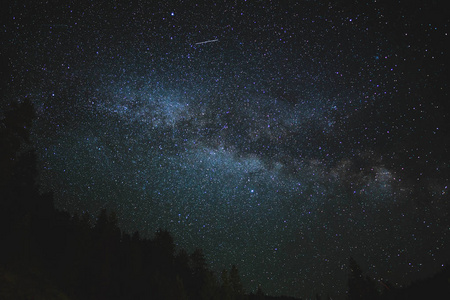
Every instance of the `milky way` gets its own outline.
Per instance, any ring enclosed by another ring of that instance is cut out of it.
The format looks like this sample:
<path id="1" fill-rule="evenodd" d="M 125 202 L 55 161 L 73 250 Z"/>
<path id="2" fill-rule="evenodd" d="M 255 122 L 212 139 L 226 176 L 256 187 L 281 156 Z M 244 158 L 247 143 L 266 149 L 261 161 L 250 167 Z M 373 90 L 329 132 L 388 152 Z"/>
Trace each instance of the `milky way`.
<path id="1" fill-rule="evenodd" d="M 360 5 L 346 3 L 325 4 L 313 1 L 295 1 L 288 5 L 242 1 L 198 5 L 168 1 L 158 4 L 128 2 L 124 5 L 104 6 L 81 1 L 70 5 L 11 4 L 9 19 L 4 27 L 9 43 L 3 45 L 11 71 L 7 81 L 7 100 L 32 99 L 37 111 L 33 137 L 39 155 L 42 190 L 54 190 L 57 207 L 73 213 L 89 212 L 94 218 L 101 208 L 117 211 L 122 229 L 151 236 L 158 227 L 170 229 L 178 246 L 191 250 L 201 246 L 215 272 L 236 263 L 247 291 L 253 291 L 260 283 L 266 293 L 308 297 L 318 293 L 342 296 L 346 288 L 348 258 L 352 255 L 373 278 L 400 284 L 435 273 L 449 257 L 449 225 L 448 96 L 448 21 L 437 5 L 415 6 L 407 3 L 385 6 L 374 1 Z"/>

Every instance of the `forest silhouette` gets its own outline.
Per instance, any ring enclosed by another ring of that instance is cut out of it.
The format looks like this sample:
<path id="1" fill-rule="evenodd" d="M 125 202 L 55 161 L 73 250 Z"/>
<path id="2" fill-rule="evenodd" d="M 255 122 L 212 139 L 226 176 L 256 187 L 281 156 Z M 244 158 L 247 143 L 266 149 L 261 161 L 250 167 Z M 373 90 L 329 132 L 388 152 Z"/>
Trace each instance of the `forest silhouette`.
<path id="1" fill-rule="evenodd" d="M 131 234 L 120 230 L 115 212 L 102 210 L 94 221 L 88 214 L 74 215 L 55 209 L 52 193 L 40 193 L 37 181 L 37 156 L 30 140 L 30 131 L 34 116 L 34 108 L 30 101 L 11 104 L 9 110 L 4 113 L 0 125 L 0 299 L 191 299 L 250 299 L 295 299 L 282 296 L 276 297 L 264 295 L 262 286 L 250 294 L 245 291 L 241 282 L 238 269 L 235 265 L 218 275 L 209 268 L 203 251 L 199 248 L 191 253 L 176 247 L 172 235 L 165 229 L 158 229 L 153 238 L 144 238 L 137 232 Z M 399 287 L 386 282 L 378 282 L 365 275 L 355 260 L 349 258 L 347 299 L 446 299 L 450 294 L 450 272 L 447 266 L 432 278 L 415 282 L 406 287 Z M 317 291 L 316 299 L 321 299 L 321 291 Z"/>

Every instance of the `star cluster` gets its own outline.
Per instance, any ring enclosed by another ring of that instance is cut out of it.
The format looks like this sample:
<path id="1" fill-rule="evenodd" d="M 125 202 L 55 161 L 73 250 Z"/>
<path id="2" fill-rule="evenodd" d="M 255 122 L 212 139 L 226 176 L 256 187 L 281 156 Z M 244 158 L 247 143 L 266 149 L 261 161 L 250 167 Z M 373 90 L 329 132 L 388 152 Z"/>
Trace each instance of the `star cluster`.
<path id="1" fill-rule="evenodd" d="M 54 190 L 58 207 L 73 212 L 89 211 L 94 217 L 102 207 L 117 211 L 122 229 L 150 235 L 159 227 L 170 229 L 180 247 L 203 247 L 213 269 L 218 270 L 237 264 L 247 291 L 253 291 L 260 283 L 268 294 L 308 297 L 318 292 L 344 296 L 348 258 L 353 255 L 373 277 L 400 284 L 432 274 L 449 258 L 448 187 L 448 95 L 448 18 L 433 4 L 410 5 L 401 1 L 385 5 L 373 0 L 361 5 L 348 0 L 331 3 L 316 1 L 227 1 L 195 5 L 180 1 L 149 2 L 139 1 L 101 5 L 84 0 L 58 6 L 30 2 L 25 5 L 11 4 L 9 19 L 2 28 L 10 42 L 5 47 L 12 73 L 7 82 L 7 97 L 13 100 L 31 98 L 38 112 L 33 135 L 40 159 L 42 188 Z"/>

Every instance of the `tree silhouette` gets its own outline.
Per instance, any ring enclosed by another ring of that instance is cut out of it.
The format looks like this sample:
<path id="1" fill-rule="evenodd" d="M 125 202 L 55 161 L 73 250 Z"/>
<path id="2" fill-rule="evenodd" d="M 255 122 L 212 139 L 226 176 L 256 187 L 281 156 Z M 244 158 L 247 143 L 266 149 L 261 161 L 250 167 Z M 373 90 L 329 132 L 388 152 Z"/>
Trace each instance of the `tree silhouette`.
<path id="1" fill-rule="evenodd" d="M 243 297 L 244 293 L 238 269 L 237 269 L 236 265 L 233 264 L 231 268 L 229 276 L 229 280 L 231 285 L 233 295 L 235 299 L 240 299 Z"/>
<path id="2" fill-rule="evenodd" d="M 10 262 L 19 262 L 29 266 L 32 262 L 33 231 L 32 233 L 33 218 L 33 214 L 36 208 L 35 204 L 38 194 L 36 182 L 37 173 L 36 164 L 36 156 L 34 152 L 30 147 L 30 132 L 32 123 L 34 116 L 34 111 L 32 103 L 28 99 L 18 103 L 12 103 L 9 110 L 4 113 L 4 117 L 0 122 L 0 139 L 1 143 L 0 152 L 0 234 L 2 245 L 9 245 L 9 247 L 0 247 L 0 256 Z"/>
<path id="3" fill-rule="evenodd" d="M 156 232 L 154 242 L 155 246 L 159 252 L 158 254 L 165 259 L 164 263 L 168 264 L 172 264 L 174 259 L 175 253 L 175 246 L 173 238 L 169 231 L 161 229 L 160 229 Z"/>
<path id="4" fill-rule="evenodd" d="M 36 156 L 29 146 L 30 142 L 30 131 L 34 115 L 33 105 L 28 99 L 20 103 L 14 103 L 10 105 L 11 109 L 5 112 L 4 118 L 0 122 L 0 139 L 1 143 L 0 152 L 0 192 L 1 196 L 0 203 L 0 229 L 3 236 L 11 232 L 13 223 L 22 217 L 26 213 L 31 211 L 30 202 L 33 196 L 37 195 L 36 180 L 37 173 L 36 168 Z"/>
<path id="5" fill-rule="evenodd" d="M 188 284 L 188 289 L 191 296 L 195 299 L 210 299 L 215 294 L 217 287 L 212 272 L 208 269 L 205 257 L 203 252 L 200 248 L 196 248 L 190 256 L 191 274 L 192 274 Z"/>
<path id="6" fill-rule="evenodd" d="M 378 292 L 373 281 L 368 276 L 364 277 L 362 270 L 355 260 L 351 256 L 349 259 L 348 286 L 348 296 L 349 300 L 370 299 L 378 299 L 379 297 Z"/>
<path id="7" fill-rule="evenodd" d="M 224 300 L 229 300 L 233 299 L 233 292 L 230 280 L 228 273 L 228 270 L 224 269 L 221 274 L 221 282 L 222 280 L 221 287 L 221 299 Z"/>
<path id="8" fill-rule="evenodd" d="M 261 285 L 258 285 L 258 287 L 255 295 L 256 297 L 256 299 L 261 300 L 265 299 L 265 295 L 261 287 Z"/>

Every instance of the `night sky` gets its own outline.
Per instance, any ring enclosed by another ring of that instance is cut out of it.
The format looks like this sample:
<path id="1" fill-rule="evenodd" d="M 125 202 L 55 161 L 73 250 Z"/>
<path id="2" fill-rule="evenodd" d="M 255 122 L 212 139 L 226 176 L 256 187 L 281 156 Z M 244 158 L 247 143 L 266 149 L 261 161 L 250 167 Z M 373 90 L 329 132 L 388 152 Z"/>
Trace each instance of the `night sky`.
<path id="1" fill-rule="evenodd" d="M 32 136 L 39 158 L 40 181 L 43 191 L 54 190 L 56 207 L 74 213 L 88 212 L 94 218 L 103 207 L 117 212 L 121 229 L 151 237 L 159 227 L 169 229 L 178 245 L 187 249 L 203 248 L 211 268 L 217 272 L 236 263 L 247 292 L 254 291 L 260 283 L 267 294 L 312 297 L 316 292 L 338 296 L 346 293 L 348 258 L 352 256 L 373 279 L 402 284 L 435 274 L 450 257 L 449 67 L 449 12 L 437 1 L 209 1 L 126 1 L 94 2 L 83 0 L 67 4 L 11 1 L 2 18 L 2 47 L 3 89 L 2 110 L 12 101 L 33 100 L 37 113 Z"/>

